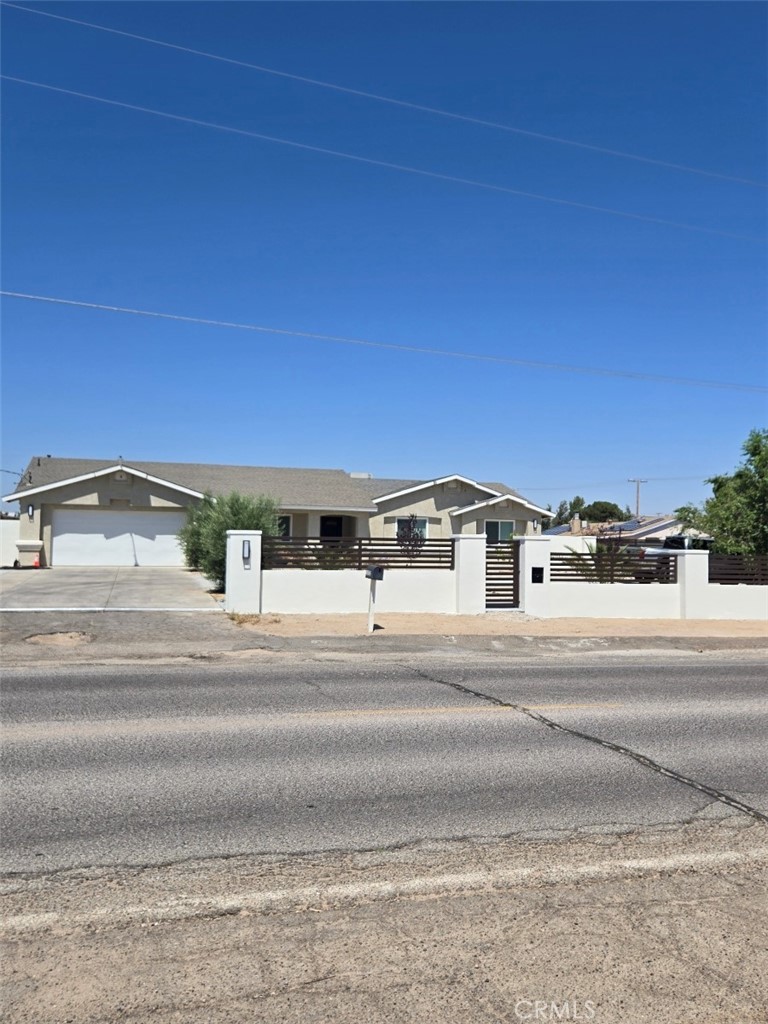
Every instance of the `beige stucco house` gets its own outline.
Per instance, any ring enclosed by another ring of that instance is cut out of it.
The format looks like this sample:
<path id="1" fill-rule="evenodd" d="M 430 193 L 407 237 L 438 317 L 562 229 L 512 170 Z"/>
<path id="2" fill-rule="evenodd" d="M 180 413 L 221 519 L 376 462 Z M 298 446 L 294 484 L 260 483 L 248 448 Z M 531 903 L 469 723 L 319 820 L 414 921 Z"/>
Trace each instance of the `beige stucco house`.
<path id="1" fill-rule="evenodd" d="M 366 474 L 334 470 L 54 458 L 44 456 L 32 458 L 15 492 L 2 500 L 20 503 L 19 559 L 22 565 L 60 566 L 69 565 L 183 565 L 183 558 L 176 538 L 189 505 L 198 502 L 206 492 L 217 494 L 233 492 L 273 497 L 281 508 L 280 526 L 286 536 L 323 538 L 354 537 L 395 537 L 402 522 L 413 514 L 426 538 L 444 538 L 463 533 L 485 534 L 490 544 L 505 542 L 512 537 L 540 532 L 540 520 L 548 512 L 503 484 L 478 482 L 466 476 L 451 475 L 429 480 L 376 479 Z"/>

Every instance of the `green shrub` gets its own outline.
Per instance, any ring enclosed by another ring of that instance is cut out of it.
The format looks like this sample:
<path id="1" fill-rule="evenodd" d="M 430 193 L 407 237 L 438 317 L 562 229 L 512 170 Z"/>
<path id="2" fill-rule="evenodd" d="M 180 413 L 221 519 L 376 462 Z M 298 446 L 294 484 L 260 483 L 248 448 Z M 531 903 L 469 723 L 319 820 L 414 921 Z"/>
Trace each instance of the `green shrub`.
<path id="1" fill-rule="evenodd" d="M 200 503 L 188 507 L 186 522 L 179 532 L 178 536 L 187 566 L 197 570 L 201 570 L 201 559 L 203 555 L 202 536 L 202 527 L 214 504 L 214 498 L 210 493 L 206 493 Z"/>
<path id="2" fill-rule="evenodd" d="M 226 581 L 226 547 L 228 530 L 261 530 L 263 534 L 273 536 L 278 534 L 278 505 L 273 499 L 263 496 L 253 497 L 233 492 L 227 495 L 212 496 L 207 494 L 198 505 L 188 510 L 187 522 L 178 535 L 188 565 L 200 571 L 220 589 L 224 589 Z"/>

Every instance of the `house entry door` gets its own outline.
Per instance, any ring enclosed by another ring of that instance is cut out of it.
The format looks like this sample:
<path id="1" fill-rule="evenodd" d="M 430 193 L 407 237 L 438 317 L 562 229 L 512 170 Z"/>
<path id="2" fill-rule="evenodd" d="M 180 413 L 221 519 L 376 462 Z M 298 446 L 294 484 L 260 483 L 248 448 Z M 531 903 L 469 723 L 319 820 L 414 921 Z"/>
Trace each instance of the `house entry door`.
<path id="1" fill-rule="evenodd" d="M 326 515 L 320 517 L 320 537 L 324 540 L 330 540 L 356 537 L 356 520 L 354 516 L 334 515 Z"/>

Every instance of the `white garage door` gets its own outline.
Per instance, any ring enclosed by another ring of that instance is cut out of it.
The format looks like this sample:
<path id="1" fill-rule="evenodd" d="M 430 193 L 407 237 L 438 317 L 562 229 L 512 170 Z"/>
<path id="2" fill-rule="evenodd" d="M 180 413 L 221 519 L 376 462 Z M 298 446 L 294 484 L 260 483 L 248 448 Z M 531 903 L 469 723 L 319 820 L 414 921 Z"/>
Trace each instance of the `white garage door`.
<path id="1" fill-rule="evenodd" d="M 185 521 L 185 513 L 177 511 L 152 511 L 61 509 L 53 512 L 51 561 L 53 566 L 184 566 L 184 560 L 176 535 Z"/>

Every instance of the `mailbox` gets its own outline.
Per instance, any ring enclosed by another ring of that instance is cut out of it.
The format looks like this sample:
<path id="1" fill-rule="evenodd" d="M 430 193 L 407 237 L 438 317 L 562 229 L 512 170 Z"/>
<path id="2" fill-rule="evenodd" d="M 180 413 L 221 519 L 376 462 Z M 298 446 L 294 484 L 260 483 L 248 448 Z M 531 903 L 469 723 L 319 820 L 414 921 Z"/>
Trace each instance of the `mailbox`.
<path id="1" fill-rule="evenodd" d="M 544 567 L 531 567 L 531 582 L 535 584 L 544 584 Z"/>
<path id="2" fill-rule="evenodd" d="M 379 565 L 370 565 L 365 571 L 365 578 L 376 581 L 380 581 L 383 580 L 384 572 L 384 567 Z"/>

